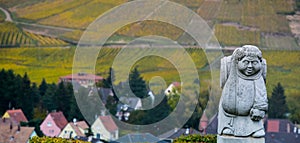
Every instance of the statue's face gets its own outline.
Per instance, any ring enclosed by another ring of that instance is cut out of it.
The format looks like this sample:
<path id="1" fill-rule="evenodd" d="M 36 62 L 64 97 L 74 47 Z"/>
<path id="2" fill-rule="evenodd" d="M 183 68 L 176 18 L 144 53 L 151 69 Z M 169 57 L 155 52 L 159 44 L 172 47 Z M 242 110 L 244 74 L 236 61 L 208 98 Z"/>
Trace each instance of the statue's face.
<path id="1" fill-rule="evenodd" d="M 260 71 L 261 67 L 261 63 L 259 59 L 257 57 L 253 57 L 247 56 L 242 59 L 243 60 L 238 61 L 238 70 L 243 74 L 247 76 L 250 76 L 255 74 Z"/>

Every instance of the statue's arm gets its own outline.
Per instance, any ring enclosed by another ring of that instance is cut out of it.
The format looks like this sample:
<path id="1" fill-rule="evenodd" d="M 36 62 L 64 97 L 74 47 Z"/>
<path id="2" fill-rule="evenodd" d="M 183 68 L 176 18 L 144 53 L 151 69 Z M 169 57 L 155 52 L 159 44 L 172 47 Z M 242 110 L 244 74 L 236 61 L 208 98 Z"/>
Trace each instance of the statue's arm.
<path id="1" fill-rule="evenodd" d="M 250 112 L 251 119 L 254 120 L 259 120 L 263 118 L 268 109 L 268 102 L 266 88 L 264 82 L 264 81 L 262 82 L 257 82 L 255 88 L 255 94 L 254 104 Z"/>
<path id="2" fill-rule="evenodd" d="M 255 96 L 253 108 L 256 109 L 262 110 L 263 111 L 267 111 L 268 109 L 268 104 L 267 93 L 265 83 L 260 80 L 260 82 L 255 82 L 255 94 L 256 94 Z"/>

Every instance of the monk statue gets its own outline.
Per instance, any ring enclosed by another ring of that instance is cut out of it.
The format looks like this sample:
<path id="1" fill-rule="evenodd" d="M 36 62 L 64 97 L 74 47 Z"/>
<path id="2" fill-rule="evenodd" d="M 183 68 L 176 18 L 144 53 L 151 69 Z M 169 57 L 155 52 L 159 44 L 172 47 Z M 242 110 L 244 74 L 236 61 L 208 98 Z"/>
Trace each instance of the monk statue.
<path id="1" fill-rule="evenodd" d="M 221 59 L 221 71 L 220 84 L 222 89 L 222 94 L 219 105 L 218 122 L 218 136 L 249 137 L 260 138 L 265 136 L 265 133 L 263 123 L 263 119 L 269 106 L 268 105 L 266 87 L 265 83 L 266 81 L 266 74 L 267 70 L 266 65 L 266 60 L 262 58 L 262 52 L 255 46 L 249 45 L 245 45 L 245 46 L 235 49 L 232 55 Z"/>

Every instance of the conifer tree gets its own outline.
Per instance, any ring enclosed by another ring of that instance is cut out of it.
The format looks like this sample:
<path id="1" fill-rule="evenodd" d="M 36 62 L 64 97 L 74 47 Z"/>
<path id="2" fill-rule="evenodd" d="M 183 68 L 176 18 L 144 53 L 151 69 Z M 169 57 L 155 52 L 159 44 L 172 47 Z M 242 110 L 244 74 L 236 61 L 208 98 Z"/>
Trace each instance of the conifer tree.
<path id="1" fill-rule="evenodd" d="M 269 118 L 284 118 L 286 117 L 286 113 L 288 113 L 288 108 L 286 102 L 286 96 L 284 94 L 284 89 L 280 83 L 278 83 L 276 87 L 273 90 L 271 98 L 269 100 L 269 109 L 268 114 Z"/>
<path id="2" fill-rule="evenodd" d="M 145 82 L 141 76 L 137 68 L 133 68 L 135 69 L 130 73 L 129 78 L 129 84 L 131 89 L 135 96 L 139 97 L 140 98 L 144 98 L 148 96 L 147 93 L 146 83 Z"/>
<path id="3" fill-rule="evenodd" d="M 47 88 L 47 86 L 48 86 L 46 81 L 45 78 L 43 78 L 41 83 L 39 87 L 39 91 L 41 96 L 44 96 L 46 92 Z"/>

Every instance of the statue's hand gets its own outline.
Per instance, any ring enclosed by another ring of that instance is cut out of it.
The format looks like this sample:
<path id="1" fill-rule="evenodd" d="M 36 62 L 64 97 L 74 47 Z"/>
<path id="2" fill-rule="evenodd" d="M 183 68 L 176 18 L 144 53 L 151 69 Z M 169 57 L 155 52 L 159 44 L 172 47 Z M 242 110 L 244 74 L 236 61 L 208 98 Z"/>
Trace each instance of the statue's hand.
<path id="1" fill-rule="evenodd" d="M 264 118 L 265 114 L 265 111 L 262 111 L 258 109 L 253 109 L 253 107 L 250 111 L 250 118 L 255 121 L 259 121 L 260 120 L 263 118 Z"/>

